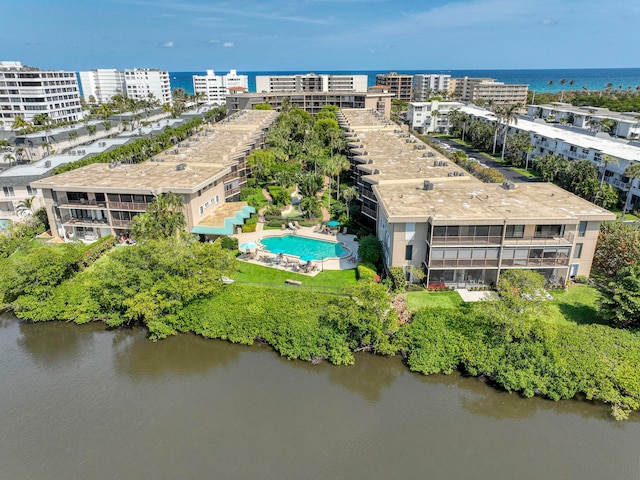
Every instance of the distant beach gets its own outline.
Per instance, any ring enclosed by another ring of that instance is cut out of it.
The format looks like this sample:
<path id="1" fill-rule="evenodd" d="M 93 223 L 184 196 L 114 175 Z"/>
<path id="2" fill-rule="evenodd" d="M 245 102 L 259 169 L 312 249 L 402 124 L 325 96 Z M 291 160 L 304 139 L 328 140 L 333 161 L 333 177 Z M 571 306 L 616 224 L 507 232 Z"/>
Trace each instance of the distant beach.
<path id="1" fill-rule="evenodd" d="M 405 70 L 337 71 L 316 71 L 312 73 L 338 75 L 342 74 L 367 75 L 369 86 L 375 85 L 376 74 L 392 71 L 409 74 L 426 73 L 444 73 L 449 74 L 453 77 L 485 77 L 494 78 L 498 81 L 511 84 L 529 84 L 529 89 L 539 92 L 558 92 L 562 90 L 581 90 L 583 86 L 590 90 L 604 90 L 608 83 L 612 84 L 615 89 L 621 85 L 626 90 L 629 86 L 634 91 L 640 84 L 640 68 L 610 68 L 608 69 L 549 69 L 527 70 Z M 188 94 L 193 94 L 192 75 L 205 75 L 205 71 L 199 72 L 170 72 L 171 88 L 183 88 Z M 255 76 L 260 75 L 289 75 L 311 73 L 307 71 L 286 71 L 248 72 L 238 71 L 239 74 L 248 75 L 249 79 L 248 86 L 250 92 L 255 92 Z M 225 75 L 229 70 L 215 69 L 216 75 Z M 563 85 L 559 82 L 563 79 L 567 82 Z M 574 85 L 569 85 L 572 80 Z"/>

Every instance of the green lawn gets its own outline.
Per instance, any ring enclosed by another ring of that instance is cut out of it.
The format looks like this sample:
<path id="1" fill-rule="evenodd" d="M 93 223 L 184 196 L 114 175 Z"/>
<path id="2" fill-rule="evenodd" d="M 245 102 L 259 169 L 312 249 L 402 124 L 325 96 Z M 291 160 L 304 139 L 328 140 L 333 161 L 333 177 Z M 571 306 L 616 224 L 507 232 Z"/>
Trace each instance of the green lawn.
<path id="1" fill-rule="evenodd" d="M 539 173 L 534 169 L 530 168 L 526 171 L 522 168 L 516 167 L 511 167 L 511 171 L 512 170 L 526 177 L 530 178 L 534 178 L 539 177 Z"/>
<path id="2" fill-rule="evenodd" d="M 617 207 L 611 207 L 607 209 L 618 216 L 616 217 L 621 217 L 622 213 L 621 209 Z M 626 213 L 625 216 L 624 220 L 631 220 L 635 221 L 639 219 L 638 218 L 637 216 L 630 213 Z"/>
<path id="3" fill-rule="evenodd" d="M 461 306 L 464 302 L 458 293 L 454 291 L 446 292 L 431 292 L 424 291 L 420 292 L 407 292 L 407 303 L 408 309 L 412 312 L 422 308 L 433 308 L 437 307 L 446 308 L 455 308 Z"/>
<path id="4" fill-rule="evenodd" d="M 590 286 L 584 285 L 572 285 L 566 290 L 556 290 L 548 292 L 555 298 L 547 303 L 550 308 L 550 313 L 549 320 L 554 322 L 563 323 L 576 323 L 580 324 L 603 323 L 598 319 L 597 312 L 597 301 L 601 296 L 600 292 L 596 289 Z"/>
<path id="5" fill-rule="evenodd" d="M 329 270 L 319 273 L 313 277 L 292 272 L 245 262 L 237 261 L 238 271 L 233 277 L 234 280 L 241 282 L 283 284 L 286 279 L 297 280 L 301 281 L 303 285 L 310 286 L 343 287 L 357 283 L 356 274 L 356 269 L 346 270 Z"/>
<path id="6" fill-rule="evenodd" d="M 260 192 L 253 195 L 247 196 L 246 200 L 249 205 L 253 206 L 258 210 L 264 206 L 265 206 L 269 203 L 268 202 L 261 190 Z"/>

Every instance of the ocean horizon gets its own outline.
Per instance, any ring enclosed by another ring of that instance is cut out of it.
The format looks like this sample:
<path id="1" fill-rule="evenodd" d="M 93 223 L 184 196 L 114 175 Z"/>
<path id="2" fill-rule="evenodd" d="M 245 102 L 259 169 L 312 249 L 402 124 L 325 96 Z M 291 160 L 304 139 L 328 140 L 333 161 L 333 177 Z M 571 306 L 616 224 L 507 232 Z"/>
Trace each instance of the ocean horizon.
<path id="1" fill-rule="evenodd" d="M 504 69 L 462 70 L 440 70 L 436 69 L 418 70 L 395 69 L 389 70 L 325 70 L 303 71 L 299 70 L 281 71 L 237 71 L 238 74 L 247 75 L 249 92 L 255 92 L 255 77 L 259 75 L 290 75 L 311 73 L 341 75 L 368 75 L 368 86 L 375 85 L 376 74 L 394 72 L 406 74 L 450 74 L 453 78 L 467 77 L 488 77 L 507 84 L 529 84 L 529 89 L 541 93 L 556 93 L 562 90 L 580 90 L 584 87 L 589 90 L 603 90 L 610 82 L 614 88 L 630 89 L 636 92 L 636 87 L 640 86 L 640 68 L 594 68 L 592 69 L 522 69 L 508 70 Z M 193 94 L 192 75 L 205 75 L 206 71 L 193 71 L 191 72 L 170 72 L 171 89 L 182 88 L 189 94 Z M 214 70 L 217 75 L 225 75 L 229 70 Z M 564 85 L 560 83 L 562 79 L 566 80 Z"/>

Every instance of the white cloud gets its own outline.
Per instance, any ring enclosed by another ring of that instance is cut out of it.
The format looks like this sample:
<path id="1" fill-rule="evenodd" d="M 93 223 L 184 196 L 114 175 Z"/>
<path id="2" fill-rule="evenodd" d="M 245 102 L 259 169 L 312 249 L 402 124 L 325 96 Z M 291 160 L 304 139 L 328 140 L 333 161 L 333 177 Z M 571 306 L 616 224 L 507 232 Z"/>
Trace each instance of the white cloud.
<path id="1" fill-rule="evenodd" d="M 232 42 L 224 42 L 223 47 L 225 47 L 229 48 L 234 46 L 234 43 Z"/>
<path id="2" fill-rule="evenodd" d="M 174 42 L 172 41 L 170 41 L 163 44 L 162 43 L 162 47 L 169 48 L 175 47 L 174 46 Z"/>
<path id="3" fill-rule="evenodd" d="M 209 42 L 207 43 L 212 44 L 217 44 L 221 43 L 220 40 L 209 40 Z"/>

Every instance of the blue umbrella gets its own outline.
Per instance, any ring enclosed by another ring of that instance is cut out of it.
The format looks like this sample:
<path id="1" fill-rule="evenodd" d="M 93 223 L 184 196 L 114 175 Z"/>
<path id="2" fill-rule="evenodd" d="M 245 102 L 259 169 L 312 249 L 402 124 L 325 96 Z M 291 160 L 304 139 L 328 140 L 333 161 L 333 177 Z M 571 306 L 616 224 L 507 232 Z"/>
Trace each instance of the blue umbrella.
<path id="1" fill-rule="evenodd" d="M 333 220 L 328 222 L 327 221 L 327 225 L 331 227 L 335 227 L 340 225 L 340 222 L 338 221 Z"/>
<path id="2" fill-rule="evenodd" d="M 248 242 L 241 244 L 239 248 L 248 250 L 253 249 L 257 247 L 257 244 L 254 242 Z"/>

